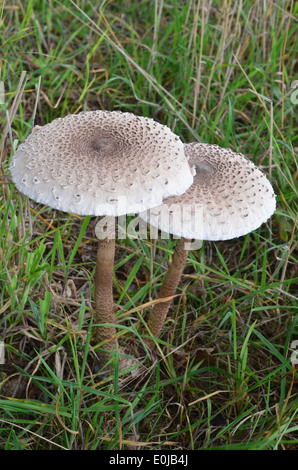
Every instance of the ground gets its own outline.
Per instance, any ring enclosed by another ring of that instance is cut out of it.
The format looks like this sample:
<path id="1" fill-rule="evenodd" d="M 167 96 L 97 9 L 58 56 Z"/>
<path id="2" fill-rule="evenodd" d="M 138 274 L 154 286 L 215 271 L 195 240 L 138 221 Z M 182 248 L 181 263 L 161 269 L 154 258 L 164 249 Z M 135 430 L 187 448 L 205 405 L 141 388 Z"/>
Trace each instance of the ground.
<path id="1" fill-rule="evenodd" d="M 0 338 L 5 343 L 5 361 L 0 367 L 0 449 L 182 449 L 186 450 L 209 449 L 298 449 L 296 344 L 297 338 L 297 144 L 297 92 L 295 70 L 297 62 L 297 6 L 293 1 L 261 2 L 202 2 L 126 1 L 108 2 L 68 1 L 24 2 L 9 0 L 0 6 L 1 57 L 0 62 L 1 103 L 0 238 Z M 98 375 L 98 354 L 101 345 L 93 343 L 94 275 L 96 257 L 95 218 L 84 218 L 56 211 L 22 197 L 11 183 L 8 168 L 14 151 L 29 134 L 34 124 L 43 125 L 55 118 L 92 109 L 122 110 L 153 118 L 169 127 L 185 142 L 200 141 L 220 145 L 242 153 L 262 169 L 270 180 L 277 196 L 277 209 L 273 217 L 254 232 L 241 238 L 224 242 L 204 242 L 201 249 L 191 252 L 161 337 L 150 351 L 146 346 L 146 320 L 172 256 L 175 243 L 174 239 L 153 241 L 130 238 L 117 240 L 114 273 L 114 298 L 117 310 L 119 344 L 130 358 L 138 357 L 137 371 L 123 374 L 118 368 L 119 352 L 115 352 L 111 377 Z"/>

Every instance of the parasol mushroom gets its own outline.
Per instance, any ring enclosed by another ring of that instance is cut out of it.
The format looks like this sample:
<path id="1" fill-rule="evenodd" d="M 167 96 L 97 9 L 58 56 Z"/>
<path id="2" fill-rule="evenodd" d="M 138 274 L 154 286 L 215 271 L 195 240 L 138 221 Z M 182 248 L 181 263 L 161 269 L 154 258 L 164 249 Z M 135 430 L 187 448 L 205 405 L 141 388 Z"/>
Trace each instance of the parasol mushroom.
<path id="1" fill-rule="evenodd" d="M 246 234 L 256 229 L 270 218 L 276 207 L 275 195 L 272 187 L 265 175 L 250 161 L 241 154 L 213 145 L 201 143 L 184 144 L 185 154 L 189 160 L 190 166 L 194 166 L 196 172 L 193 185 L 182 195 L 166 198 L 162 205 L 138 215 L 156 228 L 179 237 L 176 244 L 172 262 L 166 274 L 158 296 L 158 300 L 173 296 L 180 280 L 182 272 L 186 262 L 191 239 L 212 241 L 232 239 Z M 149 328 L 154 338 L 159 336 L 172 300 L 157 302 L 153 307 L 149 320 Z"/>
<path id="2" fill-rule="evenodd" d="M 159 205 L 166 196 L 182 194 L 193 183 L 193 176 L 184 153 L 182 141 L 168 128 L 149 118 L 137 116 L 131 113 L 100 111 L 90 111 L 59 118 L 44 126 L 36 126 L 25 142 L 20 145 L 14 155 L 10 167 L 12 179 L 18 190 L 38 202 L 49 206 L 55 209 L 80 215 L 105 216 L 115 217 L 129 213 L 135 213 Z M 115 324 L 116 320 L 113 308 L 112 278 L 115 247 L 115 237 L 99 238 L 95 282 L 95 322 Z M 115 326 L 100 326 L 96 331 L 96 339 L 100 341 L 115 342 Z"/>

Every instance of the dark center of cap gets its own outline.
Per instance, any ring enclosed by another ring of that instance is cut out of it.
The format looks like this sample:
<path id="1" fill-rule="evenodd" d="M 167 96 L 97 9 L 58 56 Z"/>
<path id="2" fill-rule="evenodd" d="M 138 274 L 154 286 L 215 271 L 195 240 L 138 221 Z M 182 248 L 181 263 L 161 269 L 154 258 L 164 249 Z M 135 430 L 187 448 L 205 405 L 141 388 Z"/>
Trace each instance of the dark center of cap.
<path id="1" fill-rule="evenodd" d="M 208 179 L 213 176 L 215 172 L 215 168 L 213 165 L 206 161 L 199 161 L 201 162 L 195 164 L 196 174 L 195 178 L 198 178 L 199 181 L 203 183 L 206 179 Z"/>
<path id="2" fill-rule="evenodd" d="M 93 150 L 100 152 L 102 150 L 103 150 L 113 144 L 113 140 L 112 138 L 102 137 L 103 138 L 99 138 L 93 141 L 91 145 Z"/>

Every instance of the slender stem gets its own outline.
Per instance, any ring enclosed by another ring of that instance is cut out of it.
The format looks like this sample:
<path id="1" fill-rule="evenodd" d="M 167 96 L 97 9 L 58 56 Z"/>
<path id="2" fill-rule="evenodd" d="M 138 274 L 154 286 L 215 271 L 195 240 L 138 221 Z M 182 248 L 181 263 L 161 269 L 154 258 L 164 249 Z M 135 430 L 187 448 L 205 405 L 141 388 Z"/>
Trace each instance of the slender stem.
<path id="1" fill-rule="evenodd" d="M 188 257 L 188 251 L 185 247 L 186 239 L 181 238 L 177 240 L 172 262 L 167 272 L 160 290 L 158 297 L 160 299 L 174 295 L 178 286 L 184 268 Z M 171 300 L 158 303 L 154 306 L 149 319 L 149 328 L 151 331 L 153 336 L 158 337 L 161 331 L 170 307 Z"/>
<path id="2" fill-rule="evenodd" d="M 98 241 L 98 246 L 96 267 L 95 284 L 95 323 L 109 323 L 116 324 L 116 319 L 114 311 L 113 290 L 113 271 L 115 251 L 115 239 L 106 238 L 106 239 Z M 111 345 L 115 343 L 115 327 L 107 326 L 98 326 L 95 336 L 97 341 L 109 340 L 110 344 Z"/>

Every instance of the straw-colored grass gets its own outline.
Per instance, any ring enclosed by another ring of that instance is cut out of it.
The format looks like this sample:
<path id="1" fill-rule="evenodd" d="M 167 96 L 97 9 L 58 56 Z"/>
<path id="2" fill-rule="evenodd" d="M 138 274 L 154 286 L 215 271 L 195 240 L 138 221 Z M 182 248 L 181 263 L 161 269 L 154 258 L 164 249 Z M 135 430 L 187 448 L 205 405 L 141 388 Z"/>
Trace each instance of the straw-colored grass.
<path id="1" fill-rule="evenodd" d="M 296 348 L 298 339 L 297 306 L 297 130 L 295 119 L 298 109 L 294 80 L 297 61 L 297 4 L 290 0 L 242 2 L 156 0 L 101 2 L 62 0 L 30 1 L 6 0 L 0 7 L 0 77 L 5 93 L 0 109 L 1 142 L 0 193 L 0 339 L 5 343 L 5 362 L 0 367 L 0 449 L 184 449 L 298 449 Z M 118 370 L 119 351 L 115 351 L 113 376 L 102 378 L 96 367 L 99 345 L 93 344 L 94 274 L 96 257 L 95 220 L 59 212 L 22 197 L 10 182 L 8 167 L 14 150 L 29 134 L 34 124 L 43 125 L 57 117 L 92 109 L 120 110 L 151 117 L 168 126 L 186 142 L 198 140 L 241 151 L 268 175 L 277 195 L 277 210 L 271 220 L 255 232 L 235 240 L 215 243 L 205 242 L 200 250 L 190 252 L 188 262 L 161 337 L 153 355 L 146 347 L 146 320 L 173 253 L 174 240 L 139 240 L 133 237 L 117 240 L 114 276 L 114 296 L 117 309 L 119 343 L 130 357 L 137 357 L 140 362 L 137 372 L 123 373 Z"/>

